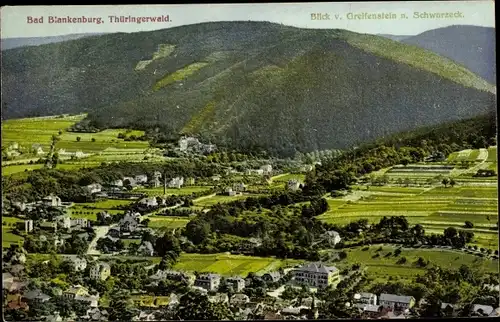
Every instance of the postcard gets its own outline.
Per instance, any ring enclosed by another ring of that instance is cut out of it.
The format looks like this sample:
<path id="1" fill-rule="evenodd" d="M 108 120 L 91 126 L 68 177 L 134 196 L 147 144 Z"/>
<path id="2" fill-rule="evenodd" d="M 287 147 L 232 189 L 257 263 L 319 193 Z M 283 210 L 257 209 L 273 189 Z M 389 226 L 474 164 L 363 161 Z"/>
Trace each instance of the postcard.
<path id="1" fill-rule="evenodd" d="M 376 1 L 358 2 L 65 6 L 6 6 L 1 8 L 2 209 L 3 307 L 5 321 L 98 321 L 356 319 L 472 317 L 500 316 L 495 30 L 494 1 Z"/>

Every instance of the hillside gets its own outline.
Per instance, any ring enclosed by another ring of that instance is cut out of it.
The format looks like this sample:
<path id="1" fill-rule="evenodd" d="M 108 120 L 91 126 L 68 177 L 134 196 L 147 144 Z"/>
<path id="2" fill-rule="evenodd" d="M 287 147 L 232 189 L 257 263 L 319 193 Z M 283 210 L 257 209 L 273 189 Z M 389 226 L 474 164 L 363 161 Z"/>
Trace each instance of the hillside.
<path id="1" fill-rule="evenodd" d="M 191 25 L 149 32 L 108 34 L 54 44 L 3 51 L 3 116 L 8 118 L 67 113 L 88 112 L 90 121 L 99 127 L 136 127 L 144 129 L 158 127 L 167 132 L 197 134 L 214 142 L 236 145 L 242 147 L 259 146 L 275 152 L 291 154 L 296 150 L 305 151 L 347 147 L 396 132 L 477 115 L 493 109 L 495 104 L 494 86 L 452 61 L 428 51 L 377 36 L 359 34 L 342 30 L 322 30 L 300 29 L 270 23 L 250 22 L 223 22 Z"/>
<path id="2" fill-rule="evenodd" d="M 495 29 L 483 27 L 463 25 L 450 26 L 450 27 L 434 29 L 415 36 L 403 39 L 402 42 L 407 44 L 414 45 L 427 49 L 444 56 L 452 59 L 467 68 L 492 84 L 496 83 Z"/>

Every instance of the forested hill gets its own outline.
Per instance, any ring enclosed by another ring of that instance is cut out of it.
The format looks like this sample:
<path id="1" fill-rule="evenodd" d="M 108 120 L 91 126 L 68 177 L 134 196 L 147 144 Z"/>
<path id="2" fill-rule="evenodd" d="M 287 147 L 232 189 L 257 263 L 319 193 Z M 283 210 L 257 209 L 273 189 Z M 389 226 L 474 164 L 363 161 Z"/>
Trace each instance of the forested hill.
<path id="1" fill-rule="evenodd" d="M 404 43 L 418 46 L 432 51 L 441 55 L 452 59 L 472 71 L 492 84 L 496 84 L 496 55 L 495 50 L 496 46 L 495 29 L 486 27 L 463 25 L 456 25 L 432 30 L 400 40 Z"/>
<path id="2" fill-rule="evenodd" d="M 256 146 L 291 155 L 295 152 L 348 147 L 396 132 L 474 116 L 495 108 L 495 87 L 453 61 L 417 47 L 403 44 L 378 36 L 359 34 L 343 30 L 323 30 L 302 29 L 261 22 L 220 22 L 191 25 L 149 32 L 108 34 L 52 44 L 3 51 L 2 72 L 3 116 L 8 118 L 66 113 L 88 112 L 90 121 L 100 128 L 130 126 L 146 129 L 158 127 L 163 132 L 193 134 L 213 142 L 244 147 Z"/>

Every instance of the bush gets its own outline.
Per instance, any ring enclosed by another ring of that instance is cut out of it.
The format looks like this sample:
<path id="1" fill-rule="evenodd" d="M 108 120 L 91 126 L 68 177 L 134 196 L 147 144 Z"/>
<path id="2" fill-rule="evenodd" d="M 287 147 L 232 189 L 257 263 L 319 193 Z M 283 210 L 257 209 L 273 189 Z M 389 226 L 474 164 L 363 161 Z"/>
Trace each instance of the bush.
<path id="1" fill-rule="evenodd" d="M 474 227 L 473 223 L 469 221 L 465 221 L 465 223 L 464 227 L 467 228 L 472 228 Z"/>
<path id="2" fill-rule="evenodd" d="M 406 257 L 401 257 L 397 262 L 397 264 L 405 264 L 407 261 Z"/>

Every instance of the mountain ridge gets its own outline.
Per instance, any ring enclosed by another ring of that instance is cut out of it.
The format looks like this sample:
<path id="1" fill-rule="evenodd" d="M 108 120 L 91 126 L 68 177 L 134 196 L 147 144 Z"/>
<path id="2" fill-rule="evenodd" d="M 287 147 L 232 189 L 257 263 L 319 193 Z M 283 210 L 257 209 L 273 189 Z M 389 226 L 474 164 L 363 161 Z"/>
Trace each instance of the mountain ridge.
<path id="1" fill-rule="evenodd" d="M 251 22 L 225 22 L 190 25 L 149 32 L 109 34 L 62 43 L 5 51 L 2 72 L 7 75 L 6 89 L 1 89 L 7 99 L 3 106 L 9 117 L 39 112 L 58 114 L 62 112 L 89 112 L 88 121 L 98 127 L 137 127 L 145 129 L 159 128 L 170 133 L 198 135 L 215 143 L 244 146 L 259 146 L 282 153 L 291 154 L 295 152 L 345 147 L 398 131 L 468 117 L 491 110 L 495 101 L 495 87 L 453 61 L 417 47 L 403 44 L 380 37 L 336 29 L 303 29 L 269 23 Z M 15 97 L 22 83 L 28 89 Z M 56 62 L 54 69 L 46 66 L 47 61 Z"/>

